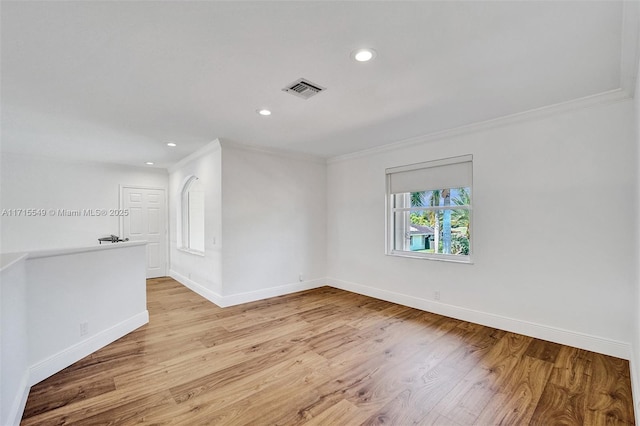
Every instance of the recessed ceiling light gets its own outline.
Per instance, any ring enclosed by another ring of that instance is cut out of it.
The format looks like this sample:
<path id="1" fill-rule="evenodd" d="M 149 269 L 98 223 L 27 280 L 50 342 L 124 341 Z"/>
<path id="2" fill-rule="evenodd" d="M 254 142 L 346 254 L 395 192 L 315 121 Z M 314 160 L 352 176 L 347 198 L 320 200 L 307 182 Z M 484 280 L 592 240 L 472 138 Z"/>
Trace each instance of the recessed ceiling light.
<path id="1" fill-rule="evenodd" d="M 263 116 L 267 116 L 271 115 L 271 111 L 267 109 L 260 109 L 256 111 L 258 112 L 257 113 Z"/>
<path id="2" fill-rule="evenodd" d="M 171 147 L 175 147 L 177 146 L 176 143 L 170 142 L 166 144 L 168 145 L 167 146 Z"/>
<path id="3" fill-rule="evenodd" d="M 351 53 L 351 57 L 355 60 L 359 62 L 366 62 L 370 60 L 376 58 L 377 54 L 375 50 L 370 48 L 364 48 L 362 49 L 358 49 L 354 51 Z"/>
<path id="4" fill-rule="evenodd" d="M 149 162 L 145 162 L 146 165 L 154 165 L 154 162 L 153 162 L 147 161 Z"/>

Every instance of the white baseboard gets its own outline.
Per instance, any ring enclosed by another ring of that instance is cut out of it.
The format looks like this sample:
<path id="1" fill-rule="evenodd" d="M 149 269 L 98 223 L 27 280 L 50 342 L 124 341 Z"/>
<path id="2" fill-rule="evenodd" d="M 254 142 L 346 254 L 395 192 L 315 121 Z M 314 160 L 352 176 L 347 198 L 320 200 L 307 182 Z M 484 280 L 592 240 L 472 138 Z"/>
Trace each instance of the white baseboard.
<path id="1" fill-rule="evenodd" d="M 310 280 L 273 287 L 254 291 L 234 294 L 233 295 L 223 296 L 224 304 L 223 306 L 231 306 L 269 298 L 306 290 L 322 287 L 327 285 L 327 281 L 323 277 L 323 279 Z"/>
<path id="2" fill-rule="evenodd" d="M 640 420 L 640 347 L 635 346 L 637 347 L 633 347 L 632 355 L 629 361 L 631 378 L 633 401 L 634 406 L 635 418 L 637 422 Z"/>
<path id="3" fill-rule="evenodd" d="M 0 424 L 5 425 L 19 425 L 22 417 L 30 389 L 29 382 L 29 371 L 25 370 L 9 412 L 4 419 L 0 419 Z"/>
<path id="4" fill-rule="evenodd" d="M 223 308 L 223 297 L 217 293 L 192 280 L 185 276 L 173 270 L 169 270 L 169 276 L 201 296 L 218 306 Z"/>
<path id="5" fill-rule="evenodd" d="M 227 307 L 269 298 L 320 287 L 327 285 L 326 279 L 319 279 L 303 281 L 298 283 L 287 284 L 249 292 L 239 293 L 223 296 L 184 276 L 172 270 L 170 270 L 170 276 L 193 291 L 220 307 Z"/>
<path id="6" fill-rule="evenodd" d="M 631 344 L 563 329 L 460 307 L 446 304 L 431 300 L 416 297 L 331 278 L 327 278 L 325 282 L 333 287 L 360 294 L 462 320 L 516 333 L 604 354 L 629 360 L 631 356 Z"/>
<path id="7" fill-rule="evenodd" d="M 218 306 L 226 307 L 324 286 L 328 285 L 333 287 L 438 314 L 491 327 L 604 354 L 628 360 L 632 359 L 631 344 L 578 332 L 475 310 L 456 306 L 350 282 L 331 278 L 319 279 L 290 284 L 249 292 L 223 296 L 171 270 L 170 276 Z"/>
<path id="8" fill-rule="evenodd" d="M 32 386 L 107 345 L 149 322 L 149 315 L 147 309 L 130 318 L 98 333 L 38 363 L 31 366 L 29 372 L 29 386 Z"/>

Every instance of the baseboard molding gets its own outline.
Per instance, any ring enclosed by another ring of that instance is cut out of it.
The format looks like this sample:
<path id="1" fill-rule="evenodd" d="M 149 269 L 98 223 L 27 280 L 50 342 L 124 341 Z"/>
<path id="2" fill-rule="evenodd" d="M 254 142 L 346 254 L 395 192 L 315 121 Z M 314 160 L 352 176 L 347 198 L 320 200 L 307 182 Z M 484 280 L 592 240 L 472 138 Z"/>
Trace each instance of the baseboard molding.
<path id="1" fill-rule="evenodd" d="M 255 291 L 223 296 L 189 279 L 178 273 L 171 271 L 170 276 L 218 306 L 226 307 L 283 295 L 295 292 L 321 287 L 325 285 L 427 311 L 454 318 L 562 344 L 621 358 L 628 360 L 632 360 L 632 349 L 629 343 L 617 341 L 583 333 L 563 329 L 456 306 L 350 282 L 331 278 L 325 278 L 278 286 Z"/>
<path id="2" fill-rule="evenodd" d="M 563 329 L 516 319 L 479 311 L 451 305 L 407 295 L 331 278 L 327 278 L 326 283 L 331 286 L 348 291 L 384 300 L 450 317 L 541 339 L 621 358 L 628 360 L 631 359 L 631 344 Z"/>
<path id="3" fill-rule="evenodd" d="M 169 276 L 188 288 L 211 302 L 220 307 L 224 307 L 223 302 L 223 297 L 219 294 L 190 279 L 187 277 L 173 270 L 169 270 Z"/>
<path id="4" fill-rule="evenodd" d="M 0 424 L 5 425 L 19 425 L 25 408 L 30 389 L 29 382 L 29 371 L 25 370 L 9 412 L 4 419 L 0 418 Z"/>
<path id="5" fill-rule="evenodd" d="M 322 287 L 327 285 L 327 281 L 323 277 L 323 279 L 310 280 L 273 287 L 250 292 L 239 293 L 227 296 L 223 296 L 224 302 L 224 306 L 231 306 L 250 302 L 302 291 Z"/>
<path id="6" fill-rule="evenodd" d="M 632 351 L 632 355 L 629 361 L 631 378 L 632 390 L 634 409 L 636 421 L 640 420 L 640 347 L 634 346 Z"/>
<path id="7" fill-rule="evenodd" d="M 29 386 L 32 386 L 107 345 L 149 322 L 149 315 L 147 309 L 130 318 L 98 333 L 30 367 L 29 372 Z"/>
<path id="8" fill-rule="evenodd" d="M 184 276 L 172 270 L 170 272 L 171 277 L 193 291 L 220 307 L 227 307 L 269 298 L 320 287 L 327 285 L 326 278 L 304 281 L 297 283 L 287 284 L 249 292 L 239 293 L 223 296 Z"/>

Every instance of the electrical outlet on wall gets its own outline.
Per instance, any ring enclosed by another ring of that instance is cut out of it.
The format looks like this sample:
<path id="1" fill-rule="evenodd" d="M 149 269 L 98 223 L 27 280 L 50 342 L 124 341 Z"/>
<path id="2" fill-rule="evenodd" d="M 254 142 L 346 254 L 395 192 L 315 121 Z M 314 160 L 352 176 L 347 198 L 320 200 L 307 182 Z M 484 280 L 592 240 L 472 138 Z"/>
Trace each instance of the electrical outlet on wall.
<path id="1" fill-rule="evenodd" d="M 434 300 L 440 301 L 439 300 L 441 299 L 441 295 L 439 290 L 436 290 L 434 293 Z"/>
<path id="2" fill-rule="evenodd" d="M 85 321 L 80 323 L 80 336 L 86 336 L 88 333 L 88 326 L 89 326 L 88 322 Z"/>
<path id="3" fill-rule="evenodd" d="M 301 272 L 299 275 L 299 281 L 302 282 L 303 280 L 303 275 Z"/>

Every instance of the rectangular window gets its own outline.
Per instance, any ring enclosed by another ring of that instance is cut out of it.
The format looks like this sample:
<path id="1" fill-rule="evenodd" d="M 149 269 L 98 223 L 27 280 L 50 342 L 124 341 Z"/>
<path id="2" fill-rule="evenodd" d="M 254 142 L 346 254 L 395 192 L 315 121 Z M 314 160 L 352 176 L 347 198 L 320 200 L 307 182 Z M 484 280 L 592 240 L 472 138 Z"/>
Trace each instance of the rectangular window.
<path id="1" fill-rule="evenodd" d="M 462 156 L 386 169 L 387 187 L 387 254 L 393 255 L 464 262 L 470 262 L 472 249 L 472 205 L 471 201 L 472 189 L 472 155 Z"/>

